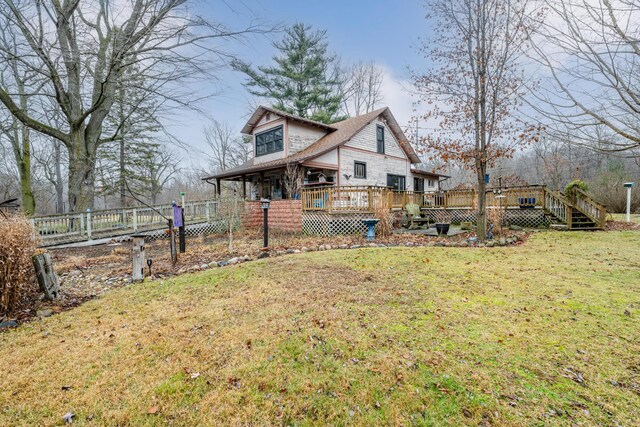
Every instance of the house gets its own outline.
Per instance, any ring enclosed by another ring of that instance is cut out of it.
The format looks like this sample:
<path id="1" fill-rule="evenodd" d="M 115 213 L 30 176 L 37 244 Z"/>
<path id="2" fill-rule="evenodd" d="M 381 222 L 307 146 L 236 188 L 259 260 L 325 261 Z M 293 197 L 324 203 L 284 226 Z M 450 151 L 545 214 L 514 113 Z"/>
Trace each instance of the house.
<path id="1" fill-rule="evenodd" d="M 244 198 L 255 200 L 264 197 L 274 200 L 290 198 L 285 183 L 287 178 L 295 174 L 301 186 L 386 186 L 409 191 L 439 191 L 441 175 L 421 170 L 416 167 L 420 160 L 389 109 L 384 108 L 332 124 L 321 123 L 267 107 L 261 106 L 256 110 L 242 129 L 242 133 L 252 136 L 253 158 L 241 166 L 204 178 L 207 182 L 215 183 L 220 194 L 222 181 L 240 182 Z"/>

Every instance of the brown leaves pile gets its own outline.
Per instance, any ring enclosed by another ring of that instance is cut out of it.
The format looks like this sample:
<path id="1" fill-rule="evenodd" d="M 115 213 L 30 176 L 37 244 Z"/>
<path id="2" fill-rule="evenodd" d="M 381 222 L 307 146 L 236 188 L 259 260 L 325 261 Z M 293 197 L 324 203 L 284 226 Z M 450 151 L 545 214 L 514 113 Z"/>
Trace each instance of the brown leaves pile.
<path id="1" fill-rule="evenodd" d="M 30 223 L 25 217 L 13 215 L 5 219 L 0 217 L 0 317 L 12 314 L 17 310 L 25 307 L 36 297 L 38 292 L 35 280 L 35 274 L 31 258 L 36 250 L 37 243 Z"/>

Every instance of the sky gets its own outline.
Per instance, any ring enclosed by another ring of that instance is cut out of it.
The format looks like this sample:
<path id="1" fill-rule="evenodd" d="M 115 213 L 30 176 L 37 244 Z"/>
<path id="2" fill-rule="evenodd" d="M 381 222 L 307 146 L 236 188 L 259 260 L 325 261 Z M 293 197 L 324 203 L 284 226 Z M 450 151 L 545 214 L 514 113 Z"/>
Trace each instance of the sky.
<path id="1" fill-rule="evenodd" d="M 330 51 L 340 57 L 343 63 L 374 62 L 385 71 L 383 86 L 384 105 L 388 106 L 401 125 L 410 122 L 413 99 L 407 90 L 409 83 L 410 67 L 415 69 L 424 66 L 425 60 L 419 56 L 416 48 L 420 37 L 425 35 L 428 29 L 423 2 L 419 0 L 384 1 L 380 0 L 324 0 L 320 1 L 302 0 L 227 0 L 213 2 L 207 1 L 197 3 L 191 13 L 201 14 L 210 20 L 224 23 L 226 27 L 233 29 L 245 28 L 250 22 L 262 22 L 268 25 L 289 25 L 300 22 L 311 25 L 316 29 L 326 30 Z M 249 115 L 249 104 L 252 98 L 243 86 L 244 76 L 237 72 L 227 69 L 221 71 L 217 82 L 206 82 L 202 89 L 218 94 L 201 105 L 207 116 L 190 111 L 186 111 L 171 118 L 170 129 L 173 134 L 190 147 L 192 151 L 187 155 L 193 162 L 201 164 L 202 152 L 206 150 L 204 142 L 203 127 L 212 119 L 228 123 L 239 132 Z M 265 35 L 254 35 L 237 42 L 225 44 L 223 48 L 256 65 L 268 65 L 276 51 L 270 44 L 282 37 L 282 32 Z"/>

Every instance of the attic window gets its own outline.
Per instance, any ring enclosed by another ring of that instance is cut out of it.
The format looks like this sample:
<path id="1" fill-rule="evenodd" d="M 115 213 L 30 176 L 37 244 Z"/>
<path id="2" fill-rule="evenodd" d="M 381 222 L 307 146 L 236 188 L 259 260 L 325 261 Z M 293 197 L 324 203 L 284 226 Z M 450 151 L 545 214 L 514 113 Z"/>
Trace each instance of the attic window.
<path id="1" fill-rule="evenodd" d="M 283 140 L 283 125 L 255 135 L 255 155 L 260 156 L 282 151 L 284 147 Z"/>

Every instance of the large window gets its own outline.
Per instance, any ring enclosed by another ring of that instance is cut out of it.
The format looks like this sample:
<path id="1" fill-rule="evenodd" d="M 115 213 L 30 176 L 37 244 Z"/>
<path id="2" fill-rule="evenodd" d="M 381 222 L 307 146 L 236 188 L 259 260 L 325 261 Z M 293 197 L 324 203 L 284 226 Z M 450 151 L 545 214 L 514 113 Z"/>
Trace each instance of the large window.
<path id="1" fill-rule="evenodd" d="M 377 125 L 376 131 L 377 139 L 377 152 L 383 154 L 384 154 L 385 150 L 385 137 L 384 126 L 380 125 Z"/>
<path id="2" fill-rule="evenodd" d="M 406 189 L 406 185 L 405 176 L 388 174 L 387 177 L 387 186 L 390 187 L 394 188 L 396 190 L 403 191 Z"/>
<path id="3" fill-rule="evenodd" d="M 284 150 L 283 133 L 283 125 L 269 130 L 255 135 L 255 143 L 256 145 L 255 150 L 256 156 L 261 156 Z"/>
<path id="4" fill-rule="evenodd" d="M 366 171 L 366 163 L 364 162 L 355 161 L 354 164 L 354 178 L 365 179 L 366 179 L 367 176 Z"/>
<path id="5" fill-rule="evenodd" d="M 424 184 L 425 182 L 423 178 L 416 178 L 418 177 L 414 178 L 414 191 L 419 192 L 424 192 Z"/>

